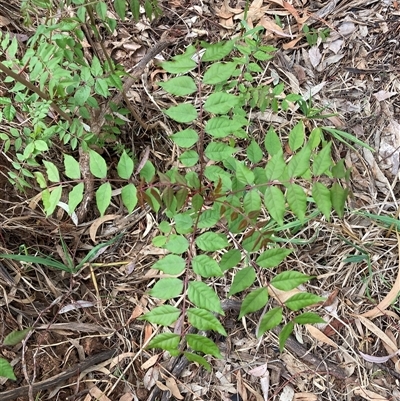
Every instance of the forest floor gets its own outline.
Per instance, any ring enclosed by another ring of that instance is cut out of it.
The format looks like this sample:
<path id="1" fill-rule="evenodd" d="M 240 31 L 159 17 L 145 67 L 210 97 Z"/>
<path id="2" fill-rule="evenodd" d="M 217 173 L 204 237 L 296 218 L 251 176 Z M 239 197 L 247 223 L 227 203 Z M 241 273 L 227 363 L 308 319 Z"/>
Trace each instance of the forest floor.
<path id="1" fill-rule="evenodd" d="M 137 319 L 152 304 L 146 292 L 156 273 L 150 267 L 161 255 L 151 243 L 162 215 L 138 210 L 121 241 L 109 247 L 99 258 L 97 266 L 88 267 L 72 277 L 59 271 L 8 260 L 0 261 L 0 341 L 13 330 L 34 327 L 26 344 L 0 348 L 0 355 L 13 363 L 17 382 L 0 378 L 0 400 L 149 401 L 172 399 L 199 400 L 400 400 L 400 345 L 400 239 L 394 226 L 366 217 L 365 213 L 398 219 L 400 144 L 399 64 L 400 8 L 395 0 L 291 0 L 254 0 L 250 5 L 247 23 L 254 26 L 259 24 L 267 28 L 263 41 L 279 49 L 267 68 L 267 74 L 284 82 L 288 91 L 312 98 L 313 104 L 335 115 L 326 120 L 328 125 L 350 133 L 374 148 L 375 152 L 359 147 L 351 149 L 339 141 L 334 141 L 334 158 L 345 160 L 346 167 L 351 169 L 351 195 L 344 218 L 318 219 L 304 228 L 299 237 L 313 240 L 296 248 L 294 261 L 302 272 L 316 277 L 315 285 L 330 301 L 331 325 L 323 331 L 309 326 L 296 330 L 295 336 L 300 352 L 290 347 L 279 354 L 277 337 L 272 331 L 258 340 L 255 335 L 256 320 L 238 321 L 234 309 L 226 313 L 223 326 L 230 328 L 227 339 L 214 339 L 223 351 L 223 360 L 212 360 L 211 374 L 193 364 L 178 369 L 180 360 L 166 360 L 162 354 L 141 347 L 155 328 Z M 175 0 L 161 3 L 162 15 L 150 23 L 143 17 L 140 23 L 119 22 L 115 35 L 104 43 L 116 61 L 128 68 L 137 64 L 148 50 L 157 44 L 165 31 L 181 32 L 182 39 L 160 54 L 165 60 L 179 53 L 197 37 L 213 43 L 239 34 L 245 2 Z M 32 189 L 21 195 L 7 180 L 7 172 L 11 169 L 10 152 L 0 154 L 0 247 L 2 253 L 19 253 L 25 249 L 59 258 L 62 253 L 58 232 L 62 230 L 78 258 L 94 246 L 89 231 L 90 219 L 76 228 L 64 214 L 55 214 L 49 219 L 29 201 L 37 194 Z M 156 62 L 151 62 L 128 94 L 140 117 L 127 124 L 126 132 L 135 132 L 134 146 L 138 155 L 150 148 L 149 158 L 158 166 L 174 163 L 171 143 L 165 135 L 146 132 L 142 124 L 162 118 L 151 94 L 162 71 Z M 20 35 L 17 17 L 10 12 L 10 4 L 0 0 L 0 28 Z M 265 133 L 271 125 L 278 131 L 288 123 L 285 116 L 272 113 L 256 123 Z M 77 308 L 76 300 L 90 301 L 93 307 Z M 322 361 L 324 370 L 310 362 L 310 356 Z M 298 29 L 306 24 L 310 27 L 309 38 Z M 290 269 L 289 262 L 284 262 L 282 268 Z M 320 32 L 330 32 L 323 39 Z"/>

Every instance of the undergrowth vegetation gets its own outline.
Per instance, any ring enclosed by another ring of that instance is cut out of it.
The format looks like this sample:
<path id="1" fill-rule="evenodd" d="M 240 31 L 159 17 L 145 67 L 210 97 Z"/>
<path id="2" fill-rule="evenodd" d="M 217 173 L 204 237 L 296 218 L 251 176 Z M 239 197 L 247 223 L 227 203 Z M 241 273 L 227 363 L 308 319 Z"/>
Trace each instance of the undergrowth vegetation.
<path id="1" fill-rule="evenodd" d="M 179 156 L 170 169 L 159 171 L 150 160 L 138 167 L 135 156 L 122 144 L 118 145 L 117 179 L 111 172 L 111 162 L 97 150 L 111 147 L 110 141 L 117 141 L 128 110 L 115 104 L 100 137 L 91 133 L 91 124 L 101 101 L 107 101 L 113 92 L 122 90 L 125 71 L 108 57 L 102 62 L 95 55 L 89 63 L 84 55 L 82 23 L 95 12 L 109 30 L 116 29 L 100 2 L 92 9 L 80 5 L 75 16 L 38 26 L 22 55 L 15 37 L 3 34 L 0 45 L 7 58 L 0 61 L 0 71 L 8 77 L 4 81 L 9 87 L 9 96 L 0 98 L 0 120 L 9 124 L 9 131 L 0 133 L 3 151 L 12 162 L 13 170 L 8 172 L 10 182 L 20 189 L 39 187 L 44 213 L 50 217 L 58 207 L 64 208 L 74 222 L 78 224 L 75 212 L 87 191 L 78 152 L 88 153 L 98 215 L 102 216 L 111 209 L 113 197 L 120 197 L 128 214 L 147 205 L 156 213 L 164 215 L 152 244 L 165 250 L 165 255 L 151 267 L 160 271 L 160 276 L 149 292 L 156 306 L 140 318 L 164 328 L 148 344 L 148 348 L 160 348 L 174 355 L 182 354 L 210 370 L 211 366 L 205 355 L 221 357 L 218 346 L 203 333 L 209 330 L 228 335 L 217 315 L 225 315 L 221 301 L 235 295 L 242 300 L 239 319 L 263 309 L 256 333 L 258 337 L 282 323 L 279 339 L 281 351 L 295 324 L 322 323 L 320 316 L 307 308 L 322 302 L 323 298 L 303 287 L 292 296 L 293 291 L 313 278 L 293 268 L 282 271 L 277 269 L 285 258 L 295 259 L 293 246 L 303 244 L 295 235 L 313 219 L 322 218 L 329 220 L 333 212 L 342 218 L 348 193 L 346 185 L 349 175 L 343 160 L 333 162 L 331 135 L 343 142 L 364 145 L 353 136 L 316 122 L 325 117 L 322 110 L 315 108 L 299 94 L 287 93 L 284 83 L 268 80 L 268 61 L 274 57 L 275 49 L 262 43 L 262 29 L 248 30 L 238 38 L 213 44 L 199 41 L 161 65 L 170 78 L 159 84 L 159 90 L 169 94 L 175 104 L 163 111 L 174 131 L 170 138 Z M 113 238 L 103 244 L 99 244 L 77 265 L 70 257 L 67 265 L 50 258 L 25 255 L 0 255 L 7 258 L 45 265 L 76 274 L 101 247 L 113 242 Z M 278 131 L 264 122 L 260 127 L 256 116 L 267 112 L 280 113 L 287 118 L 289 124 Z M 29 117 L 29 124 L 15 125 L 19 110 Z M 52 150 L 62 148 L 63 164 L 51 159 Z M 303 118 L 290 124 L 293 110 L 301 110 Z M 224 277 L 229 277 L 230 288 L 220 287 Z M 125 10 L 119 9 L 118 15 L 125 16 Z M 5 372 L 0 364 L 0 376 Z"/>

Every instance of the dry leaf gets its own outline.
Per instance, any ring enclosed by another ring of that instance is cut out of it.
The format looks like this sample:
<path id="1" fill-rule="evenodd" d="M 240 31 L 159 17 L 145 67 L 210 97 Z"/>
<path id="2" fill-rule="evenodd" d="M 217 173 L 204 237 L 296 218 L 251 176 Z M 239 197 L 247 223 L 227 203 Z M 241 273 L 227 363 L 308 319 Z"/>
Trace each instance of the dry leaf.
<path id="1" fill-rule="evenodd" d="M 373 318 L 384 314 L 384 312 L 388 306 L 392 304 L 392 303 L 397 297 L 400 292 L 400 265 L 399 267 L 396 279 L 392 289 L 379 304 L 369 311 L 360 315 L 363 317 L 369 317 Z M 400 256 L 400 238 L 397 232 L 398 250 Z M 394 348 L 392 351 L 396 350 Z"/>
<path id="2" fill-rule="evenodd" d="M 338 345 L 332 340 L 323 333 L 317 328 L 309 324 L 306 324 L 305 326 L 308 331 L 311 335 L 313 337 L 318 341 L 322 342 L 331 346 L 335 348 L 338 348 Z"/>
<path id="3" fill-rule="evenodd" d="M 282 391 L 280 395 L 279 396 L 279 401 L 292 401 L 294 398 L 295 393 L 293 388 L 291 385 L 287 385 L 285 386 L 284 386 Z"/>
<path id="4" fill-rule="evenodd" d="M 312 393 L 296 393 L 294 397 L 293 401 L 317 401 L 318 399 L 317 395 Z"/>
<path id="5" fill-rule="evenodd" d="M 112 220 L 114 220 L 119 217 L 118 215 L 114 214 L 110 215 L 106 215 L 95 220 L 93 222 L 90 227 L 89 234 L 90 232 L 90 237 L 93 242 L 95 242 L 97 231 L 100 226 L 105 222 Z"/>
<path id="6" fill-rule="evenodd" d="M 153 367 L 147 370 L 143 378 L 143 384 L 146 389 L 149 390 L 155 385 L 158 380 L 159 376 L 159 367 L 155 366 L 157 367 Z M 156 355 L 157 357 L 159 356 L 157 355 Z"/>
<path id="7" fill-rule="evenodd" d="M 100 401 L 112 401 L 97 387 L 95 386 L 90 389 L 89 394 L 97 400 Z"/>
<path id="8" fill-rule="evenodd" d="M 322 55 L 318 47 L 319 46 L 313 46 L 308 52 L 310 60 L 311 63 L 314 68 L 318 66 L 321 60 L 322 56 Z"/>
<path id="9" fill-rule="evenodd" d="M 391 353 L 397 353 L 398 349 L 397 345 L 393 343 L 393 341 L 380 329 L 373 323 L 362 315 L 355 316 L 361 321 L 361 322 L 365 327 L 373 333 L 386 344 L 389 348 Z"/>
<path id="10" fill-rule="evenodd" d="M 172 395 L 176 398 L 180 400 L 184 398 L 181 394 L 178 387 L 176 382 L 174 378 L 170 377 L 166 379 L 166 384 L 170 391 Z"/>
<path id="11" fill-rule="evenodd" d="M 379 101 L 383 101 L 390 98 L 390 97 L 394 96 L 398 94 L 397 92 L 391 92 L 383 90 L 381 90 L 376 93 L 372 95 Z"/>
<path id="12" fill-rule="evenodd" d="M 388 398 L 384 397 L 379 394 L 369 390 L 363 389 L 360 387 L 358 387 L 353 390 L 353 391 L 355 395 L 358 395 L 365 399 L 369 401 L 389 401 Z"/>

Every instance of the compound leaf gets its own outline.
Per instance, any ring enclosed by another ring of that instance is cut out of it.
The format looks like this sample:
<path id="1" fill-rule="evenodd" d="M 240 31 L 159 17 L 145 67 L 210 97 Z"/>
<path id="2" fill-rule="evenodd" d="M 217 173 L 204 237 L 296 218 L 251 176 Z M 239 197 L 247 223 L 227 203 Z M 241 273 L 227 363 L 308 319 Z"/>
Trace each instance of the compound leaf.
<path id="1" fill-rule="evenodd" d="M 204 357 L 201 356 L 193 353 L 187 352 L 185 351 L 183 354 L 189 361 L 197 363 L 202 366 L 209 372 L 211 372 L 211 366 Z"/>
<path id="2" fill-rule="evenodd" d="M 177 255 L 166 255 L 165 257 L 157 261 L 152 267 L 154 269 L 160 270 L 164 272 L 166 274 L 174 275 L 178 275 L 182 273 L 184 271 L 186 263 L 184 259 L 181 257 Z"/>
<path id="3" fill-rule="evenodd" d="M 222 335 L 226 336 L 227 334 L 225 330 L 219 321 L 211 312 L 204 309 L 196 308 L 189 308 L 187 311 L 188 319 L 191 325 L 200 330 L 212 330 L 217 332 Z"/>
<path id="4" fill-rule="evenodd" d="M 197 118 L 197 113 L 196 109 L 192 104 L 188 103 L 182 103 L 177 106 L 173 106 L 166 110 L 164 110 L 165 115 L 166 114 L 172 119 L 177 122 L 182 123 L 189 123 L 193 121 Z"/>
<path id="5" fill-rule="evenodd" d="M 107 208 L 110 205 L 112 193 L 111 183 L 107 182 L 105 183 L 104 183 L 97 189 L 96 194 L 96 204 L 101 216 L 103 216 Z"/>
<path id="6" fill-rule="evenodd" d="M 289 298 L 286 302 L 285 300 L 285 305 L 290 309 L 294 311 L 297 311 L 305 307 L 316 304 L 325 300 L 325 298 L 320 297 L 314 294 L 306 293 L 298 293 Z"/>
<path id="7" fill-rule="evenodd" d="M 223 309 L 222 309 L 218 295 L 206 284 L 200 281 L 191 281 L 188 285 L 188 297 L 191 302 L 197 307 L 204 309 L 224 315 Z"/>
<path id="8" fill-rule="evenodd" d="M 154 297 L 160 299 L 165 299 L 165 300 L 177 297 L 177 296 L 181 295 L 183 288 L 183 282 L 176 278 L 163 278 L 158 281 L 153 287 L 150 291 L 150 294 Z"/>
<path id="9" fill-rule="evenodd" d="M 323 213 L 325 217 L 329 220 L 332 207 L 331 198 L 331 194 L 328 188 L 327 188 L 322 184 L 318 182 L 313 183 L 312 191 L 312 195 L 315 202 L 319 210 Z"/>
<path id="10" fill-rule="evenodd" d="M 283 219 L 285 212 L 285 200 L 284 196 L 282 192 L 279 187 L 273 186 L 268 186 L 265 192 L 264 199 L 264 203 L 268 211 L 273 219 L 281 226 L 283 225 Z"/>
<path id="11" fill-rule="evenodd" d="M 219 359 L 222 359 L 222 356 L 218 347 L 213 341 L 206 337 L 196 334 L 187 334 L 185 337 L 189 345 L 193 350 L 201 352 L 205 354 L 212 355 Z"/>
<path id="12" fill-rule="evenodd" d="M 177 321 L 181 312 L 179 309 L 170 305 L 163 305 L 154 308 L 149 312 L 139 317 L 138 316 L 138 320 L 145 320 L 151 323 L 158 324 L 164 326 L 168 326 Z"/>
<path id="13" fill-rule="evenodd" d="M 180 76 L 171 79 L 165 82 L 160 82 L 159 85 L 167 92 L 173 95 L 178 96 L 184 96 L 193 93 L 197 90 L 197 86 L 192 78 L 188 76 Z"/>
<path id="14" fill-rule="evenodd" d="M 121 156 L 117 166 L 117 172 L 120 178 L 127 180 L 130 178 L 133 172 L 134 167 L 134 163 L 131 157 L 127 154 L 125 150 L 124 150 Z"/>
<path id="15" fill-rule="evenodd" d="M 266 313 L 265 313 L 260 322 L 259 327 L 257 334 L 257 337 L 261 337 L 265 332 L 270 330 L 280 324 L 282 320 L 283 315 L 282 314 L 282 307 L 275 307 L 270 310 Z"/>
<path id="16" fill-rule="evenodd" d="M 200 275 L 205 278 L 214 277 L 220 277 L 222 274 L 222 272 L 216 261 L 210 257 L 206 255 L 196 255 L 192 260 L 192 266 L 195 273 Z"/>
<path id="17" fill-rule="evenodd" d="M 290 322 L 284 326 L 279 334 L 279 347 L 281 352 L 283 351 L 285 344 L 287 340 L 293 331 L 294 327 L 294 321 Z"/>
<path id="18" fill-rule="evenodd" d="M 255 270 L 251 267 L 245 267 L 237 272 L 235 276 L 229 291 L 228 296 L 229 297 L 248 288 L 253 284 L 256 277 Z"/>
<path id="19" fill-rule="evenodd" d="M 102 156 L 93 150 L 89 148 L 90 163 L 89 161 L 90 172 L 97 178 L 104 179 L 107 175 L 107 166 L 106 162 Z"/>
<path id="20" fill-rule="evenodd" d="M 242 303 L 239 316 L 239 320 L 245 315 L 256 311 L 264 307 L 268 301 L 268 291 L 264 288 L 260 288 L 253 291 L 248 294 L 244 299 Z"/>
<path id="21" fill-rule="evenodd" d="M 204 251 L 214 251 L 218 250 L 223 249 L 229 246 L 229 242 L 224 234 L 219 234 L 212 232 L 207 232 L 197 237 L 195 241 L 197 246 Z"/>
<path id="22" fill-rule="evenodd" d="M 167 351 L 171 353 L 176 355 L 178 351 L 178 346 L 180 341 L 180 337 L 178 334 L 170 333 L 161 333 L 156 336 L 151 340 L 147 346 L 147 348 L 159 348 Z"/>
<path id="23" fill-rule="evenodd" d="M 306 275 L 296 271 L 284 271 L 276 276 L 271 280 L 271 284 L 278 289 L 284 291 L 289 291 L 308 281 L 314 277 Z"/>
<path id="24" fill-rule="evenodd" d="M 129 183 L 129 184 L 123 187 L 121 191 L 121 196 L 123 204 L 125 205 L 128 211 L 128 214 L 132 212 L 136 206 L 138 201 L 137 194 L 137 190 L 135 186 L 131 183 Z"/>
<path id="25" fill-rule="evenodd" d="M 257 258 L 256 263 L 260 266 L 264 268 L 270 268 L 278 266 L 292 251 L 291 249 L 279 248 L 272 248 L 274 249 L 269 249 L 265 251 Z"/>

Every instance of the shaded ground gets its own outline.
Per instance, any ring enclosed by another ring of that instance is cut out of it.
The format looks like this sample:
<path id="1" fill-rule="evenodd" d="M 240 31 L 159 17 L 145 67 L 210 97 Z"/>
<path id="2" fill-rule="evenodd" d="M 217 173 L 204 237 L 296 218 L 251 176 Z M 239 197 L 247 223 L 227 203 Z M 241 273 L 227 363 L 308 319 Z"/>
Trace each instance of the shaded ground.
<path id="1" fill-rule="evenodd" d="M 389 230 L 360 215 L 348 213 L 343 220 L 315 221 L 297 235 L 299 239 L 309 240 L 318 234 L 310 244 L 299 248 L 280 268 L 289 269 L 295 264 L 298 270 L 318 277 L 310 286 L 330 300 L 325 312 L 334 317 L 330 327 L 318 332 L 310 328 L 296 332 L 296 340 L 308 350 L 308 355 L 320 358 L 320 366 L 310 363 L 310 357 L 292 350 L 278 354 L 276 334 L 271 333 L 260 340 L 254 336 L 257 320 L 247 319 L 245 328 L 236 318 L 238 312 L 232 307 L 224 318 L 224 326 L 230 328 L 228 339 L 214 338 L 224 352 L 224 359 L 212 361 L 213 371 L 210 375 L 193 364 L 188 365 L 141 348 L 156 328 L 135 319 L 153 303 L 145 294 L 156 273 L 149 269 L 159 256 L 159 251 L 151 246 L 151 238 L 156 234 L 155 221 L 163 217 L 144 212 L 139 218 L 120 222 L 119 229 L 128 228 L 123 240 L 109 247 L 97 264 L 86 268 L 74 277 L 17 262 L 2 261 L 0 281 L 2 289 L 0 339 L 12 331 L 31 326 L 36 327 L 25 347 L 1 347 L 1 354 L 14 364 L 18 382 L 0 381 L 0 392 L 5 392 L 35 382 L 54 379 L 52 388 L 39 393 L 39 399 L 82 400 L 150 400 L 175 398 L 225 400 L 239 393 L 244 400 L 263 400 L 262 379 L 266 373 L 252 370 L 267 363 L 270 380 L 269 399 L 324 400 L 399 400 L 400 361 L 395 355 L 383 364 L 365 360 L 358 351 L 377 356 L 385 356 L 400 348 L 399 298 L 400 288 L 398 239 L 394 230 Z M 398 183 L 400 149 L 398 54 L 399 13 L 396 2 L 366 1 L 292 2 L 293 9 L 279 0 L 252 4 L 249 23 L 260 23 L 271 30 L 264 40 L 280 49 L 278 55 L 269 66 L 268 73 L 283 80 L 293 92 L 313 95 L 313 102 L 339 114 L 325 123 L 353 134 L 378 150 L 374 154 L 366 150 L 351 150 L 340 142 L 335 141 L 335 158 L 345 158 L 347 167 L 352 167 L 352 208 L 384 216 L 396 217 L 400 187 Z M 145 21 L 140 25 L 120 24 L 118 37 L 110 38 L 106 44 L 116 59 L 126 66 L 136 65 L 147 49 L 158 42 L 162 31 L 174 28 L 186 33 L 183 39 L 163 52 L 165 58 L 178 53 L 191 39 L 191 34 L 202 31 L 212 41 L 236 35 L 242 4 L 172 2 L 150 28 Z M 20 245 L 60 258 L 64 257 L 59 241 L 59 229 L 70 251 L 79 261 L 93 245 L 85 223 L 77 228 L 63 215 L 55 215 L 48 219 L 26 199 L 17 194 L 4 177 L 11 164 L 0 154 L 0 223 L 2 252 L 20 252 Z M 161 117 L 155 105 L 169 100 L 150 95 L 155 86 L 157 67 L 150 64 L 145 80 L 133 86 L 128 95 L 142 119 L 127 125 L 126 142 L 130 141 L 128 132 L 136 132 L 135 147 L 138 156 L 149 146 L 154 164 L 171 163 L 171 146 L 165 136 L 146 133 L 141 123 L 155 121 Z M 312 48 L 298 32 L 298 23 L 308 10 L 313 28 L 330 28 L 329 40 Z M 254 122 L 259 136 L 271 123 L 284 134 L 288 116 L 260 116 Z M 9 19 L 9 23 L 2 22 L 2 29 L 20 33 L 14 8 L 0 1 L 0 15 Z M 108 349 L 114 349 L 118 359 L 109 358 L 83 370 L 77 365 Z M 395 293 L 392 303 L 379 311 L 373 308 L 391 292 Z M 60 382 L 53 378 L 72 367 L 77 367 L 76 374 Z M 100 227 L 97 238 L 107 238 L 107 229 L 118 226 L 115 220 Z M 93 308 L 74 308 L 78 300 L 93 302 Z M 333 366 L 340 368 L 347 377 L 339 377 Z M 275 14 L 281 18 L 283 29 L 276 25 Z M 30 399 L 27 393 L 15 400 L 24 401 Z"/>

